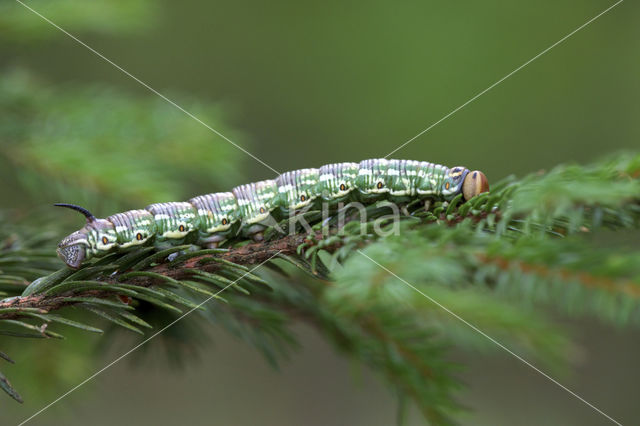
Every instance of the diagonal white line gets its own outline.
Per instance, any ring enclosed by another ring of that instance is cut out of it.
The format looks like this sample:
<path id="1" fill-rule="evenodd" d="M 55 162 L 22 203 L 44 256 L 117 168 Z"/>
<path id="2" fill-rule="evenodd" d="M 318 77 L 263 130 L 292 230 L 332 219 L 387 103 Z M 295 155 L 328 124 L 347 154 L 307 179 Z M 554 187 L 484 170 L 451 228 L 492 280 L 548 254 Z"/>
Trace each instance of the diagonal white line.
<path id="1" fill-rule="evenodd" d="M 247 275 L 266 263 L 282 252 L 280 250 L 261 263 L 245 273 L 240 277 L 203 301 L 195 307 L 185 313 L 134 347 L 99 370 L 77 385 L 72 388 L 62 395 L 38 411 L 28 418 L 21 422 L 18 426 L 21 426 L 28 422 L 82 386 L 124 358 L 178 322 L 187 316 L 236 283 Z"/>
<path id="2" fill-rule="evenodd" d="M 625 0 L 620 0 L 609 7 L 574 30 L 533 57 L 485 89 L 480 92 L 464 103 L 456 108 L 434 123 L 392 151 L 387 154 L 384 158 L 387 158 L 436 126 L 492 89 L 522 69 L 548 52 L 599 18 L 624 1 Z"/>
<path id="3" fill-rule="evenodd" d="M 515 353 L 499 342 L 443 305 L 411 284 L 358 249 L 357 251 L 366 258 L 394 277 L 402 282 L 445 311 L 460 321 L 510 354 L 514 357 L 540 374 L 570 394 L 602 415 L 615 424 L 622 426 L 620 423 L 568 388 L 520 356 Z"/>
<path id="4" fill-rule="evenodd" d="M 182 107 L 123 68 L 115 63 L 111 60 L 53 22 L 35 10 L 24 3 L 20 0 L 15 0 L 20 4 L 38 16 L 51 25 L 56 28 L 93 53 L 110 64 L 117 69 L 169 103 L 202 125 L 228 142 L 237 148 L 277 174 L 281 173 L 272 167 L 231 140 L 227 137 L 204 122 L 196 116 Z"/>

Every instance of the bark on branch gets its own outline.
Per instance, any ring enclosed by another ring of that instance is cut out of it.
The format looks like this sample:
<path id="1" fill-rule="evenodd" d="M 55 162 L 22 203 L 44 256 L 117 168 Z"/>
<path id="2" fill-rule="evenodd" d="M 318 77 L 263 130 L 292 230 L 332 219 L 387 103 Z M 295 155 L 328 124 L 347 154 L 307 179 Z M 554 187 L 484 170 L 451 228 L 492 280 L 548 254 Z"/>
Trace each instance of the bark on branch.
<path id="1" fill-rule="evenodd" d="M 222 268 L 223 264 L 216 262 L 201 262 L 206 258 L 213 257 L 236 264 L 245 266 L 256 265 L 266 261 L 278 254 L 288 256 L 296 256 L 298 248 L 302 243 L 309 242 L 309 235 L 303 233 L 287 235 L 275 240 L 269 241 L 254 242 L 222 252 L 194 257 L 174 266 L 169 263 L 163 263 L 145 270 L 178 280 L 193 278 L 193 270 L 214 273 Z M 42 314 L 82 302 L 67 299 L 71 296 L 76 297 L 91 297 L 102 298 L 113 297 L 114 291 L 87 290 L 89 291 L 75 292 L 70 291 L 62 294 L 51 295 L 41 294 L 11 298 L 0 301 L 0 308 L 14 308 L 12 312 L 0 314 L 0 319 L 13 319 L 23 317 L 20 311 L 26 309 L 40 309 Z M 164 280 L 147 276 L 139 276 L 126 279 L 127 284 L 143 287 L 166 284 Z M 466 217 L 470 217 L 476 222 L 487 216 L 486 211 L 476 215 L 457 216 L 448 219 L 443 212 L 440 216 L 440 221 L 450 226 L 454 226 Z M 117 284 L 119 276 L 129 271 L 121 271 L 114 275 L 95 279 L 106 284 Z M 311 240 L 319 241 L 327 237 L 321 231 L 317 231 Z M 339 243 L 322 249 L 332 252 L 339 248 Z M 500 214 L 494 213 L 498 219 Z"/>
<path id="2" fill-rule="evenodd" d="M 242 265 L 256 265 L 266 261 L 277 254 L 288 255 L 295 255 L 298 247 L 307 240 L 308 234 L 295 234 L 285 236 L 276 240 L 264 242 L 253 242 L 237 248 L 232 248 L 228 251 L 215 254 L 216 258 Z M 0 308 L 12 308 L 16 310 L 10 313 L 0 314 L 0 319 L 12 319 L 23 317 L 21 310 L 38 309 L 45 313 L 82 302 L 68 300 L 69 296 L 78 297 L 95 297 L 100 298 L 113 297 L 114 293 L 100 290 L 91 290 L 80 292 L 69 292 L 53 296 L 42 294 L 11 298 L 0 301 Z M 203 255 L 191 258 L 173 267 L 168 263 L 163 263 L 146 270 L 178 280 L 193 277 L 192 271 L 196 270 L 208 272 L 217 272 L 224 264 L 213 262 L 202 263 L 203 259 L 212 257 L 212 255 Z M 167 283 L 165 281 L 152 277 L 142 276 L 127 279 L 128 284 L 145 287 Z M 122 273 L 98 279 L 106 284 L 118 282 L 118 276 L 127 272 L 122 270 Z M 322 233 L 318 232 L 315 236 L 317 240 L 322 239 Z"/>

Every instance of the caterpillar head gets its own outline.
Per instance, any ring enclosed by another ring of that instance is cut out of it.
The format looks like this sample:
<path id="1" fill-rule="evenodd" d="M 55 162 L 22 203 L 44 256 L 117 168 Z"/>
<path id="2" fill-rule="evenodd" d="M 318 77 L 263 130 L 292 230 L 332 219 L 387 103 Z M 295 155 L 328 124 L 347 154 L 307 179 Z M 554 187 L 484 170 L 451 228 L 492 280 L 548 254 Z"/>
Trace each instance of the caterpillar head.
<path id="1" fill-rule="evenodd" d="M 462 187 L 462 191 L 464 199 L 468 200 L 477 195 L 485 192 L 489 192 L 489 184 L 487 179 L 485 175 L 480 171 L 472 171 L 467 174 L 464 179 Z"/>
<path id="2" fill-rule="evenodd" d="M 113 224 L 105 219 L 97 219 L 87 210 L 81 207 L 70 204 L 55 204 L 56 206 L 68 208 L 75 210 L 81 213 L 86 217 L 87 221 L 84 227 L 64 238 L 59 244 L 57 249 L 57 253 L 60 259 L 64 261 L 68 266 L 75 269 L 80 268 L 83 261 L 87 260 L 96 255 L 102 255 L 109 251 L 116 246 L 117 238 Z"/>

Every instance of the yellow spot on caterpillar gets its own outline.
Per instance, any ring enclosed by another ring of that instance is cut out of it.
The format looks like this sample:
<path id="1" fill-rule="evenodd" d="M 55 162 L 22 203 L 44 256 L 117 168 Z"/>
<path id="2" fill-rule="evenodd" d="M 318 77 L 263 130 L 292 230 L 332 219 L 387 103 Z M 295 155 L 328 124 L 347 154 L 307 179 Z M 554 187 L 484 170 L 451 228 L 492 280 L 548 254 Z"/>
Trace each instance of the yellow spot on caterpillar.
<path id="1" fill-rule="evenodd" d="M 341 191 L 345 191 L 346 189 L 346 185 L 343 183 L 342 183 L 339 188 Z"/>
<path id="2" fill-rule="evenodd" d="M 306 200 L 306 196 L 305 195 L 301 195 L 300 199 L 302 203 L 303 202 Z"/>
<path id="3" fill-rule="evenodd" d="M 221 222 L 223 224 L 221 225 L 226 225 L 228 222 L 226 218 L 223 218 Z"/>
<path id="4" fill-rule="evenodd" d="M 382 182 L 378 182 L 377 187 L 378 189 L 382 189 L 383 188 L 383 184 Z"/>
<path id="5" fill-rule="evenodd" d="M 106 236 L 103 236 L 102 239 L 102 243 L 106 245 L 108 242 L 108 240 Z"/>
<path id="6" fill-rule="evenodd" d="M 136 240 L 140 241 L 144 238 L 143 237 L 141 233 L 137 233 L 136 236 Z"/>
<path id="7" fill-rule="evenodd" d="M 180 232 L 184 232 L 185 230 L 185 229 L 184 225 L 180 225 L 178 229 L 179 229 Z"/>
<path id="8" fill-rule="evenodd" d="M 265 209 L 264 207 L 260 207 L 259 212 L 263 214 L 267 211 Z"/>
<path id="9" fill-rule="evenodd" d="M 450 188 L 450 184 L 448 181 L 445 185 L 445 188 L 448 190 Z"/>

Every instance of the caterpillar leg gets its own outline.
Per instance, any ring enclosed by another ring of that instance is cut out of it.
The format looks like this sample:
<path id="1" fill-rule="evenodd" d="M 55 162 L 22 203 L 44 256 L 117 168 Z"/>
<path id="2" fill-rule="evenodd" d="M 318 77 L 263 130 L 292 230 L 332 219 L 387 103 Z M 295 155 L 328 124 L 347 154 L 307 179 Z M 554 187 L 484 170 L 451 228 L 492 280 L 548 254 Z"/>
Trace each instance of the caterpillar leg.
<path id="1" fill-rule="evenodd" d="M 177 257 L 190 251 L 194 251 L 198 249 L 197 246 L 192 245 L 182 250 L 176 251 L 167 255 L 166 259 L 169 261 L 173 261 Z M 161 251 L 169 249 L 175 247 L 176 244 L 172 244 L 172 243 L 168 241 L 162 242 L 156 242 L 154 245 L 156 251 Z"/>
<path id="2" fill-rule="evenodd" d="M 430 199 L 426 199 L 424 202 L 424 210 L 428 212 L 431 206 L 431 201 Z"/>
<path id="3" fill-rule="evenodd" d="M 168 241 L 155 241 L 153 245 L 154 245 L 156 251 L 161 251 L 169 249 L 173 247 L 175 245 Z"/>
<path id="4" fill-rule="evenodd" d="M 225 235 L 217 234 L 211 235 L 201 234 L 198 240 L 197 244 L 202 247 L 208 249 L 214 249 L 219 247 L 226 239 Z"/>
<path id="5" fill-rule="evenodd" d="M 168 255 L 167 258 L 168 261 L 171 262 L 179 256 L 185 253 L 185 251 L 177 251 L 179 252 L 175 252 Z"/>
<path id="6" fill-rule="evenodd" d="M 252 238 L 254 242 L 259 242 L 264 241 L 264 233 L 262 232 L 257 232 L 259 233 L 252 234 Z"/>

